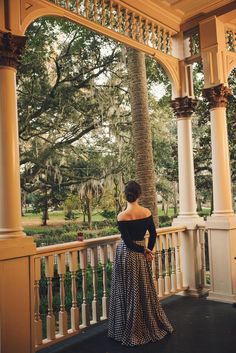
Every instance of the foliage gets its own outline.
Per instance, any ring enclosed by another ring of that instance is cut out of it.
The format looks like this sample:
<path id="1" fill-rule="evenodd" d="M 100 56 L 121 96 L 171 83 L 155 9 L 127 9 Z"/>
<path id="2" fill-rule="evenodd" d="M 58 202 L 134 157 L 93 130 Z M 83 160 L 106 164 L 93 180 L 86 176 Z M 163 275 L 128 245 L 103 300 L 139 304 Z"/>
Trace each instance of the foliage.
<path id="1" fill-rule="evenodd" d="M 116 217 L 116 213 L 115 211 L 107 210 L 103 210 L 101 213 L 104 218 L 111 219 L 115 219 Z"/>

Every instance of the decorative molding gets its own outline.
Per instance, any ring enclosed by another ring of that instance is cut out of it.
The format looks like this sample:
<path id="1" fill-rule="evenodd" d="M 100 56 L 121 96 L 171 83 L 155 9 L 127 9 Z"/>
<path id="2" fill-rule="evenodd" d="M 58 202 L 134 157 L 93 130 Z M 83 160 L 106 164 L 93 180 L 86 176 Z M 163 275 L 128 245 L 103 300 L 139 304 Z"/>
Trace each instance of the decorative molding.
<path id="1" fill-rule="evenodd" d="M 191 117 L 191 116 L 195 110 L 195 108 L 197 104 L 197 100 L 189 97 L 187 96 L 183 97 L 178 97 L 174 99 L 176 100 L 171 101 L 171 107 L 172 107 L 177 118 L 186 117 Z"/>
<path id="2" fill-rule="evenodd" d="M 13 35 L 10 31 L 5 33 L 0 31 L 0 66 L 9 66 L 15 68 L 17 67 L 20 61 L 20 58 L 24 49 L 26 40 L 26 37 Z"/>
<path id="3" fill-rule="evenodd" d="M 222 84 L 209 88 L 203 89 L 203 97 L 208 101 L 210 109 L 221 107 L 226 107 L 229 99 L 232 94 L 232 93 L 231 89 L 223 84 Z"/>

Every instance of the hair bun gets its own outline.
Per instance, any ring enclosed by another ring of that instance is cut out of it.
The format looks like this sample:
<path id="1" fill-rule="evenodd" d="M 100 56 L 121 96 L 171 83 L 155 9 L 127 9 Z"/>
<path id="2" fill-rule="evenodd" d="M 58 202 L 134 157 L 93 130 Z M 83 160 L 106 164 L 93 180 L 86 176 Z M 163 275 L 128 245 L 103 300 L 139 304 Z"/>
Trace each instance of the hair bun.
<path id="1" fill-rule="evenodd" d="M 136 182 L 135 181 L 131 181 L 127 183 L 125 187 L 125 192 L 126 200 L 131 203 L 137 200 L 138 198 L 141 194 L 141 189 L 140 185 Z"/>

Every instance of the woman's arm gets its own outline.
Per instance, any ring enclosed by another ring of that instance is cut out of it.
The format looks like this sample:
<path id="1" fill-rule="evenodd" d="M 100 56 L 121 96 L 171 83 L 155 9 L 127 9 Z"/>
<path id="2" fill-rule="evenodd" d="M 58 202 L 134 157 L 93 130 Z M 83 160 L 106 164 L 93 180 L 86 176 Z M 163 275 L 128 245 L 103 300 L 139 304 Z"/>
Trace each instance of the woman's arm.
<path id="1" fill-rule="evenodd" d="M 148 231 L 150 235 L 148 243 L 148 249 L 153 250 L 154 245 L 155 245 L 157 233 L 156 232 L 155 223 L 154 225 L 153 217 L 150 217 L 149 221 L 148 219 Z"/>

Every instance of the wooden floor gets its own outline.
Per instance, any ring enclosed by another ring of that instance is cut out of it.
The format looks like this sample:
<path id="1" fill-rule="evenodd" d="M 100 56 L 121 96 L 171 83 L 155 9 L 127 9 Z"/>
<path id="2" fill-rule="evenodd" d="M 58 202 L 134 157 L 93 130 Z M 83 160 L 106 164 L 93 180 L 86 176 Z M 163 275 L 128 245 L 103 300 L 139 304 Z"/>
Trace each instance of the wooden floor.
<path id="1" fill-rule="evenodd" d="M 168 316 L 175 328 L 175 333 L 165 338 L 159 342 L 151 343 L 141 346 L 132 348 L 121 346 L 119 343 L 107 338 L 107 323 L 100 324 L 96 327 L 91 328 L 85 332 L 64 342 L 39 351 L 41 353 L 134 353 L 216 353 L 236 353 L 236 308 L 229 304 L 220 303 L 207 300 L 204 298 L 199 299 L 179 296 L 174 296 L 163 301 L 162 304 Z"/>

